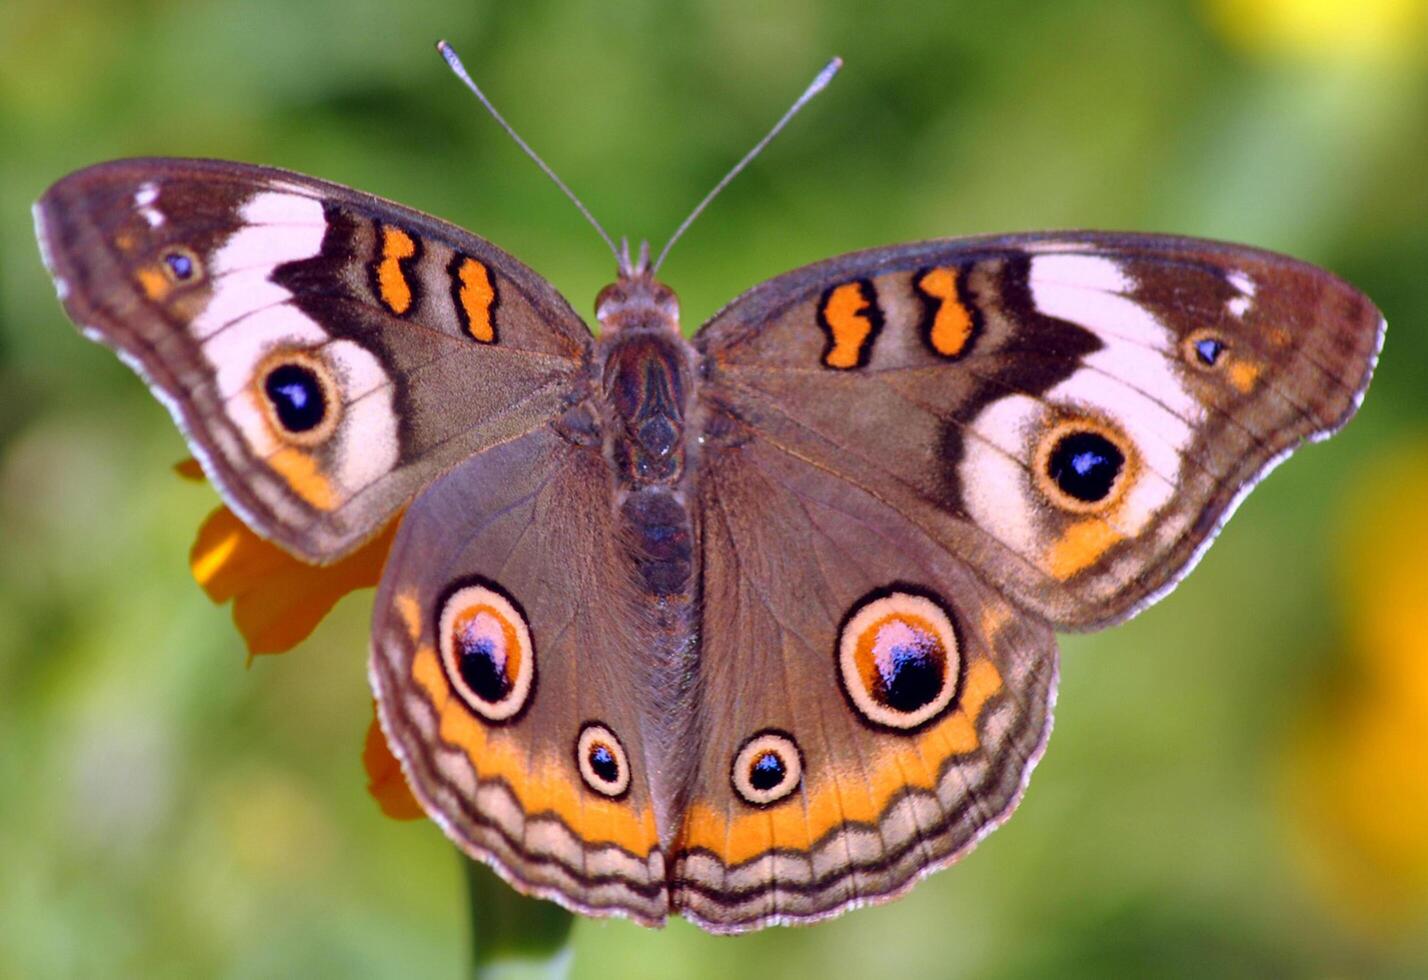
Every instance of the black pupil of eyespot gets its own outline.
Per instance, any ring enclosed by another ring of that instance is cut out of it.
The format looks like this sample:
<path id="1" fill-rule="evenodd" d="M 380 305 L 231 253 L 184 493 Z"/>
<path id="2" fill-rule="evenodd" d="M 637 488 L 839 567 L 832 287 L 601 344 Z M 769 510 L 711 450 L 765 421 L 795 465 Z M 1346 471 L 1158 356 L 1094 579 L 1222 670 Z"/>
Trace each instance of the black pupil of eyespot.
<path id="1" fill-rule="evenodd" d="M 1091 503 L 1104 499 L 1110 492 L 1125 460 L 1120 450 L 1104 436 L 1093 432 L 1081 432 L 1065 436 L 1055 447 L 1049 461 L 1048 474 L 1066 494 L 1080 501 Z"/>
<path id="2" fill-rule="evenodd" d="M 754 761 L 749 774 L 749 781 L 753 788 L 760 791 L 767 791 L 773 789 L 782 783 L 786 774 L 786 769 L 782 760 L 775 752 L 767 751 L 760 754 Z"/>
<path id="3" fill-rule="evenodd" d="M 325 396 L 319 379 L 310 368 L 297 364 L 284 364 L 269 372 L 264 384 L 265 391 L 283 427 L 290 432 L 303 432 L 313 429 L 321 423 L 326 413 Z"/>
<path id="4" fill-rule="evenodd" d="M 189 257 L 181 253 L 173 252 L 166 255 L 165 260 L 174 276 L 179 279 L 186 279 L 190 277 L 193 271 L 193 263 Z"/>
<path id="5" fill-rule="evenodd" d="M 1217 362 L 1224 349 L 1224 344 L 1219 340 L 1211 337 L 1207 337 L 1196 341 L 1194 345 L 1199 359 L 1205 365 L 1212 366 Z"/>
<path id="6" fill-rule="evenodd" d="M 598 743 L 591 747 L 589 754 L 589 760 L 590 766 L 594 773 L 604 782 L 614 784 L 619 778 L 619 766 L 611 747 Z"/>
<path id="7" fill-rule="evenodd" d="M 943 689 L 943 660 L 938 654 L 936 644 L 929 639 L 920 639 L 915 641 L 894 646 L 887 659 L 880 666 L 879 672 L 882 690 L 878 692 L 883 703 L 897 711 L 906 712 L 914 711 L 932 702 Z"/>
<path id="8" fill-rule="evenodd" d="M 489 637 L 471 635 L 473 631 L 469 629 L 458 630 L 455 639 L 458 669 L 462 678 L 474 694 L 486 702 L 493 703 L 500 701 L 510 692 L 511 684 L 505 669 L 505 661 Z"/>

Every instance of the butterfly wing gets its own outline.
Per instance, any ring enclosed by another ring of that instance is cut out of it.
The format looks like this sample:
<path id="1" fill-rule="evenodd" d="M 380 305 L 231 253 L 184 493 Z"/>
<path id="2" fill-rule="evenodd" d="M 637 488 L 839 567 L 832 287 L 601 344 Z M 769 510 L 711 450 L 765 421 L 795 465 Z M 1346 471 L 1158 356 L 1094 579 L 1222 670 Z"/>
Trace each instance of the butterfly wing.
<path id="1" fill-rule="evenodd" d="M 437 474 L 479 450 L 513 439 L 560 414 L 587 359 L 591 336 L 581 320 L 546 282 L 512 257 L 450 224 L 340 186 L 273 169 L 214 161 L 140 159 L 103 164 L 69 175 L 50 188 L 35 207 L 37 234 L 65 309 L 90 338 L 114 347 L 167 405 L 224 498 L 256 531 L 310 561 L 330 561 L 358 546 Z"/>
<path id="2" fill-rule="evenodd" d="M 1048 625 L 1019 611 L 907 518 L 872 494 L 751 432 L 709 446 L 699 500 L 703 608 L 699 660 L 701 697 L 696 708 L 700 761 L 690 772 L 689 804 L 670 854 L 671 901 L 679 911 L 713 932 L 739 932 L 771 924 L 812 921 L 902 893 L 924 874 L 953 862 L 1012 812 L 1049 733 L 1057 670 L 1056 642 Z"/>
<path id="3" fill-rule="evenodd" d="M 402 520 L 375 603 L 371 674 L 383 726 L 414 791 L 428 812 L 466 853 L 488 862 L 518 888 L 592 915 L 624 914 L 650 925 L 663 921 L 668 905 L 655 783 L 661 766 L 675 763 L 648 751 L 646 720 L 658 714 L 651 702 L 650 652 L 658 646 L 611 519 L 610 472 L 588 425 L 548 426 L 487 451 L 455 468 L 418 497 Z"/>
<path id="4" fill-rule="evenodd" d="M 1014 807 L 1049 731 L 1057 664 L 1052 626 L 1088 628 L 1126 617 L 1170 587 L 1256 479 L 1295 445 L 1340 427 L 1360 402 L 1382 336 L 1382 318 L 1363 296 L 1324 272 L 1264 252 L 1176 239 L 1081 234 L 909 245 L 835 259 L 764 283 L 719 313 L 695 339 L 704 359 L 702 450 L 696 508 L 702 578 L 697 723 L 701 756 L 683 796 L 689 801 L 670 853 L 672 905 L 711 930 L 737 932 L 776 922 L 809 921 L 902 892 L 922 874 L 956 860 Z"/>
<path id="5" fill-rule="evenodd" d="M 1166 592 L 1191 565 L 1254 482 L 1303 440 L 1323 438 L 1346 422 L 1362 399 L 1383 336 L 1383 319 L 1365 296 L 1326 272 L 1292 259 L 1243 247 L 1156 236 L 1069 233 L 1060 235 L 937 242 L 875 250 L 834 259 L 770 280 L 729 305 L 698 333 L 712 396 L 782 450 L 809 460 L 888 502 L 1018 604 L 1064 628 L 1092 628 L 1125 618 Z"/>

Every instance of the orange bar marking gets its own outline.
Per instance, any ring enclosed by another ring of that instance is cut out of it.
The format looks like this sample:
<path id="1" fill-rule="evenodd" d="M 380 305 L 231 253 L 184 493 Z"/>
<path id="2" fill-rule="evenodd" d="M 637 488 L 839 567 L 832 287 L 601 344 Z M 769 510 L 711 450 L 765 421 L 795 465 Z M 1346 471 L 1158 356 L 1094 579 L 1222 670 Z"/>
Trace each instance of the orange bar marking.
<path id="1" fill-rule="evenodd" d="M 136 273 L 138 281 L 144 293 L 150 300 L 159 301 L 165 299 L 171 288 L 171 283 L 162 271 L 152 266 L 139 267 Z"/>
<path id="2" fill-rule="evenodd" d="M 493 343 L 496 338 L 495 323 L 492 315 L 496 304 L 496 293 L 489 269 L 482 263 L 469 257 L 458 256 L 453 289 L 457 305 L 467 332 L 476 340 L 483 343 Z"/>
<path id="3" fill-rule="evenodd" d="M 950 267 L 939 267 L 927 271 L 916 282 L 917 289 L 928 298 L 937 301 L 937 306 L 930 320 L 924 327 L 926 340 L 935 352 L 944 357 L 954 358 L 963 354 L 971 341 L 974 329 L 974 321 L 970 310 L 963 304 L 958 294 L 958 270 Z"/>
<path id="4" fill-rule="evenodd" d="M 845 370 L 866 365 L 876 333 L 881 324 L 881 318 L 873 300 L 871 284 L 859 280 L 840 285 L 827 294 L 819 311 L 819 321 L 829 338 L 829 345 L 822 358 L 824 366 Z"/>
<path id="5" fill-rule="evenodd" d="M 1228 369 L 1228 377 L 1234 387 L 1244 394 L 1249 394 L 1255 386 L 1263 370 L 1261 365 L 1251 361 L 1235 358 Z"/>
<path id="6" fill-rule="evenodd" d="M 415 239 L 400 229 L 390 226 L 382 226 L 382 256 L 376 272 L 379 296 L 384 304 L 395 314 L 404 315 L 411 307 L 413 300 L 413 292 L 402 263 L 415 257 L 417 250 Z"/>
<path id="7" fill-rule="evenodd" d="M 296 495 L 315 508 L 325 511 L 334 509 L 339 501 L 330 481 L 321 470 L 317 461 L 312 455 L 292 447 L 284 447 L 273 454 L 268 461 L 270 466 L 282 476 Z"/>
<path id="8" fill-rule="evenodd" d="M 1068 525 L 1062 534 L 1047 550 L 1044 561 L 1045 569 L 1055 578 L 1064 581 L 1093 564 L 1115 544 L 1122 539 L 1122 535 L 1103 519 L 1093 517 Z"/>

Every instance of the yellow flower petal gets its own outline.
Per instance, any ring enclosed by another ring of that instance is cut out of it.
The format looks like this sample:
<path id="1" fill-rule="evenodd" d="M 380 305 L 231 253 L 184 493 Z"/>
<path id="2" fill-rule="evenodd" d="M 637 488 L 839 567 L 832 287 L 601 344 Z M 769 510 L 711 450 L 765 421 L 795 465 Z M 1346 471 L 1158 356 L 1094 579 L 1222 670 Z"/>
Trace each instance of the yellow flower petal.
<path id="1" fill-rule="evenodd" d="M 1380 62 L 1417 52 L 1428 20 L 1428 3 L 1423 0 L 1205 0 L 1209 20 L 1230 42 L 1255 54 L 1332 61 Z"/>
<path id="2" fill-rule="evenodd" d="M 1301 833 L 1302 858 L 1327 902 L 1354 925 L 1372 932 L 1390 932 L 1418 923 L 1428 906 L 1428 759 L 1422 748 L 1428 744 L 1428 718 L 1409 708 L 1358 696 L 1330 696 L 1320 699 L 1314 711 L 1306 715 L 1289 760 L 1287 787 L 1289 802 Z"/>
<path id="3" fill-rule="evenodd" d="M 1428 443 L 1412 443 L 1366 467 L 1354 498 L 1350 502 L 1343 549 L 1341 587 L 1346 603 L 1353 649 L 1362 656 L 1383 696 L 1400 698 L 1428 716 L 1428 572 L 1424 572 L 1428 549 Z"/>
<path id="4" fill-rule="evenodd" d="M 1428 493 L 1428 445 L 1414 442 L 1361 467 L 1355 493 L 1346 504 L 1339 568 L 1348 650 L 1339 676 L 1325 679 L 1324 690 L 1307 705 L 1295 731 L 1286 766 L 1287 801 L 1301 834 L 1302 857 L 1329 905 L 1351 923 L 1373 933 L 1386 933 L 1417 926 L 1428 909 L 1428 729 L 1428 578 L 1422 569 L 1428 550 L 1428 515 L 1422 505 Z"/>
<path id="5" fill-rule="evenodd" d="M 373 716 L 368 729 L 363 754 L 363 761 L 368 777 L 368 790 L 386 816 L 400 820 L 412 820 L 424 817 L 425 813 L 408 786 L 400 764 L 391 751 L 376 716 L 375 703 L 373 703 Z"/>

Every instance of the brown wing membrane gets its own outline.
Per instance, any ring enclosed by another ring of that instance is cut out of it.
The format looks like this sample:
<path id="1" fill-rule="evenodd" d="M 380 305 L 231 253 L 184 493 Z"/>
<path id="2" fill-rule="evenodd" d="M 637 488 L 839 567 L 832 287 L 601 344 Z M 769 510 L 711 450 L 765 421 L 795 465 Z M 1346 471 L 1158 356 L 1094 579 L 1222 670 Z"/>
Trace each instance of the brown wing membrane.
<path id="1" fill-rule="evenodd" d="M 700 497 L 703 606 L 698 723 L 700 754 L 681 827 L 670 852 L 673 907 L 710 930 L 733 933 L 776 923 L 807 922 L 900 894 L 925 873 L 953 862 L 1010 814 L 1019 799 L 1050 728 L 1057 669 L 1055 640 L 1048 626 L 1017 611 L 910 521 L 870 494 L 753 434 L 709 451 Z"/>
<path id="2" fill-rule="evenodd" d="M 648 760 L 645 722 L 651 714 L 647 653 L 652 647 L 612 522 L 599 519 L 610 508 L 610 475 L 598 448 L 572 446 L 548 426 L 459 465 L 420 496 L 404 517 L 376 600 L 371 668 L 382 724 L 416 794 L 451 839 L 470 855 L 487 861 L 519 889 L 591 915 L 622 913 L 649 925 L 661 923 L 668 910 L 664 857 L 657 831 L 658 805 L 652 786 L 660 759 Z"/>
<path id="3" fill-rule="evenodd" d="M 67 311 L 89 337 L 115 348 L 170 409 L 225 499 L 258 532 L 311 561 L 329 561 L 356 547 L 434 476 L 472 453 L 519 435 L 560 414 L 586 359 L 591 336 L 579 318 L 550 286 L 514 258 L 454 226 L 371 196 L 287 172 L 224 162 L 142 159 L 104 164 L 71 174 L 48 190 L 35 209 L 39 239 Z"/>
<path id="4" fill-rule="evenodd" d="M 837 258 L 771 280 L 732 303 L 697 334 L 708 372 L 707 394 L 777 445 L 884 500 L 1019 604 L 1062 627 L 1090 628 L 1123 619 L 1166 591 L 1187 570 L 1250 486 L 1293 447 L 1334 432 L 1353 414 L 1368 383 L 1384 329 L 1381 315 L 1363 295 L 1327 273 L 1292 259 L 1242 247 L 1156 236 L 1068 233 L 900 246 Z"/>

